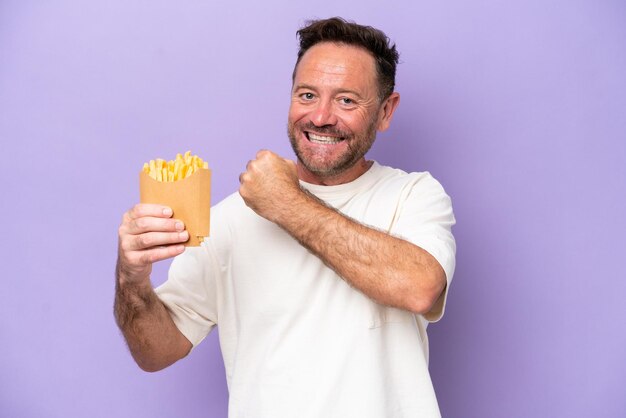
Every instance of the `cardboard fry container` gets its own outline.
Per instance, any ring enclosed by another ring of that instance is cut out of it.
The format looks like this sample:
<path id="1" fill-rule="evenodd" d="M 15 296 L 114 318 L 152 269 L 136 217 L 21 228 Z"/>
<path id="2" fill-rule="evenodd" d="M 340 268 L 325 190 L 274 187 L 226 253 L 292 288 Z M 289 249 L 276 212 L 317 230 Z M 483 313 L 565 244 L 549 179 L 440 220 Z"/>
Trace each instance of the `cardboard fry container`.
<path id="1" fill-rule="evenodd" d="M 142 170 L 140 174 L 140 202 L 166 205 L 173 209 L 173 218 L 180 219 L 185 225 L 190 237 L 184 246 L 199 246 L 205 237 L 209 237 L 210 219 L 210 209 L 211 173 L 210 169 L 200 169 L 185 179 L 169 182 L 162 182 L 155 180 Z"/>

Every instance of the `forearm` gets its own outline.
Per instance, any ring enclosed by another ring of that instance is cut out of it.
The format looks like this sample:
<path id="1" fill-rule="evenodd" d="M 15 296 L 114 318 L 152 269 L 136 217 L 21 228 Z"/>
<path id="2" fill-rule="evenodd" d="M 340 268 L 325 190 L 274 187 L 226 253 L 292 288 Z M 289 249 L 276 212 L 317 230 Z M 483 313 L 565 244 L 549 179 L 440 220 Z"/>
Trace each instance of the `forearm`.
<path id="1" fill-rule="evenodd" d="M 301 194 L 276 221 L 283 228 L 304 246 L 316 255 L 345 280 L 371 298 L 381 304 L 392 306 L 418 313 L 427 313 L 445 287 L 445 274 L 437 261 L 428 252 L 409 242 L 361 224 L 328 207 L 315 197 L 305 192 Z"/>
<path id="2" fill-rule="evenodd" d="M 146 371 L 155 371 L 165 368 L 188 354 L 191 348 L 191 344 L 176 327 L 165 307 L 159 299 L 152 288 L 149 279 L 141 282 L 126 280 L 124 273 L 119 270 L 119 263 L 116 272 L 116 289 L 114 310 L 116 321 L 124 336 L 133 357 L 139 366 Z"/>

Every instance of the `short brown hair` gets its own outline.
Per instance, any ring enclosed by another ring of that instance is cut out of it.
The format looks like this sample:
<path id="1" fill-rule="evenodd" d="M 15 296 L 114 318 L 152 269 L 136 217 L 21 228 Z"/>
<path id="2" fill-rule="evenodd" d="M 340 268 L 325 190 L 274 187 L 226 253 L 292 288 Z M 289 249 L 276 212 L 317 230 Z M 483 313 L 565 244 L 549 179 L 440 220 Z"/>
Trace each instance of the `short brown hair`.
<path id="1" fill-rule="evenodd" d="M 396 68 L 398 63 L 399 55 L 394 44 L 390 44 L 390 40 L 382 31 L 372 27 L 360 25 L 353 22 L 349 22 L 339 17 L 334 17 L 327 19 L 308 21 L 306 26 L 297 31 L 300 47 L 292 78 L 295 79 L 295 72 L 302 57 L 308 49 L 318 43 L 325 42 L 335 42 L 362 47 L 372 54 L 376 63 L 377 75 L 379 90 L 379 97 L 381 101 L 387 98 L 394 92 Z"/>

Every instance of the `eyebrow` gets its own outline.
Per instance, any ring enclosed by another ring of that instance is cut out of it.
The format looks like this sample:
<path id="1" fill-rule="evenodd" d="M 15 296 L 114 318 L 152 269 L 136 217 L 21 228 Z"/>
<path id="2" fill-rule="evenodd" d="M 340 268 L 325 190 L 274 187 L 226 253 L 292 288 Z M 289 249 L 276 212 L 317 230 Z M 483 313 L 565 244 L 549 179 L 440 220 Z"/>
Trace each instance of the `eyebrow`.
<path id="1" fill-rule="evenodd" d="M 363 99 L 363 97 L 357 92 L 353 90 L 347 89 L 340 89 L 335 92 L 335 94 L 342 94 L 342 93 L 346 94 L 351 94 L 355 96 L 359 99 Z M 302 89 L 317 91 L 317 88 L 311 85 L 304 83 L 303 83 L 294 87 L 293 91 L 295 92 Z"/>

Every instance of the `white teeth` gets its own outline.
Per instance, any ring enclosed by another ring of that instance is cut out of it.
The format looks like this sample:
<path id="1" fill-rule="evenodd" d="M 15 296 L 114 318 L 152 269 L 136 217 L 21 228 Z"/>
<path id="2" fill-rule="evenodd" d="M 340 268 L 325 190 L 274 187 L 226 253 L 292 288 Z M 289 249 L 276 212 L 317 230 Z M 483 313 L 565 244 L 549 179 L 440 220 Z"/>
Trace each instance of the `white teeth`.
<path id="1" fill-rule="evenodd" d="M 312 133 L 308 133 L 307 135 L 310 141 L 315 143 L 324 144 L 334 144 L 340 142 L 341 142 L 342 138 L 332 137 L 322 136 L 316 135 Z"/>

